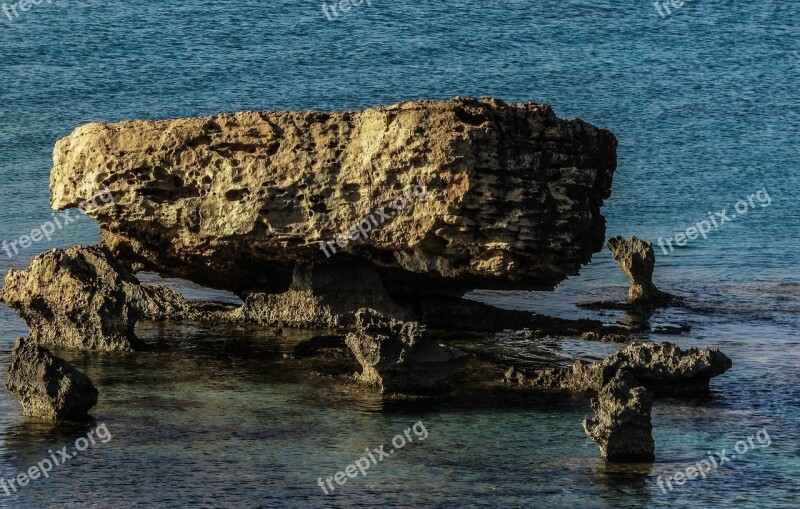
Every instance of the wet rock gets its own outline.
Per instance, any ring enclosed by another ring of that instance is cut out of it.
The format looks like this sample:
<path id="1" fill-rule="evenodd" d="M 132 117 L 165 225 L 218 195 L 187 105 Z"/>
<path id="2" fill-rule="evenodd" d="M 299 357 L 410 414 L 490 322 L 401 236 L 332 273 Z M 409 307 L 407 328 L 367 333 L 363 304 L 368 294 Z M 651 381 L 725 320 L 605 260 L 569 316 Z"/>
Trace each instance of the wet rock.
<path id="1" fill-rule="evenodd" d="M 607 460 L 617 462 L 652 462 L 655 458 L 655 445 L 652 434 L 651 414 L 653 395 L 640 385 L 635 377 L 626 370 L 619 370 L 614 376 L 599 392 L 591 402 L 595 417 L 583 421 L 583 426 L 588 436 L 599 445 L 601 456 Z"/>
<path id="2" fill-rule="evenodd" d="M 298 265 L 354 262 L 377 270 L 387 292 L 408 302 L 421 295 L 461 295 L 474 288 L 549 289 L 574 274 L 602 247 L 606 223 L 599 209 L 609 194 L 616 163 L 616 140 L 611 133 L 578 120 L 559 120 L 548 105 L 529 103 L 506 104 L 496 99 L 457 98 L 447 101 L 414 101 L 347 112 L 246 112 L 176 120 L 87 124 L 56 144 L 50 184 L 52 206 L 58 210 L 72 207 L 106 187 L 114 197 L 114 206 L 88 212 L 101 223 L 101 240 L 127 265 L 233 292 L 243 298 L 252 293 L 280 294 L 289 291 Z M 320 306 L 292 293 L 284 304 Z M 353 229 L 373 216 L 372 226 L 365 236 Z M 320 248 L 338 239 L 330 259 Z"/>
<path id="3" fill-rule="evenodd" d="M 651 243 L 643 241 L 634 236 L 627 239 L 618 236 L 608 240 L 607 246 L 629 280 L 631 284 L 626 299 L 629 304 L 638 305 L 663 305 L 671 302 L 675 299 L 670 295 L 659 290 L 652 281 L 655 264 L 655 254 Z"/>
<path id="4" fill-rule="evenodd" d="M 585 319 L 574 320 L 551 317 L 525 311 L 501 309 L 484 303 L 458 297 L 438 296 L 424 296 L 413 300 L 403 301 L 414 312 L 415 320 L 435 329 L 469 331 L 493 331 L 530 329 L 541 335 L 554 337 L 577 336 L 587 331 L 591 331 L 599 336 L 610 333 L 623 333 L 622 328 L 605 326 L 600 321 Z"/>
<path id="5" fill-rule="evenodd" d="M 66 250 L 56 249 L 35 257 L 26 270 L 10 270 L 0 291 L 0 301 L 14 309 L 29 326 L 31 342 L 70 348 L 113 351 L 128 351 L 146 347 L 134 334 L 135 323 L 141 319 L 164 320 L 202 319 L 219 320 L 235 314 L 229 309 L 204 309 L 205 303 L 189 303 L 177 292 L 166 287 L 141 285 L 114 257 L 107 248 L 99 246 L 75 247 Z"/>
<path id="6" fill-rule="evenodd" d="M 362 372 L 359 378 L 361 382 L 377 387 L 382 393 L 419 394 L 433 394 L 447 392 L 450 388 L 448 379 L 462 353 L 457 350 L 440 345 L 432 338 L 424 327 L 415 322 L 403 322 L 387 318 L 374 310 L 362 309 L 356 313 L 355 331 L 346 336 L 346 343 L 362 367 Z"/>
<path id="7" fill-rule="evenodd" d="M 560 389 L 575 392 L 597 392 L 621 370 L 627 370 L 645 387 L 655 395 L 664 396 L 674 396 L 703 394 L 708 392 L 711 378 L 722 374 L 732 367 L 732 361 L 724 354 L 717 349 L 701 348 L 690 348 L 684 351 L 671 342 L 658 343 L 632 344 L 599 362 L 590 364 L 577 360 L 571 368 L 555 368 L 535 371 L 526 375 L 515 369 L 510 377 L 506 375 L 506 381 L 529 387 L 545 389 Z"/>
<path id="8" fill-rule="evenodd" d="M 98 392 L 90 378 L 62 359 L 53 355 L 45 348 L 27 339 L 19 338 L 12 352 L 12 359 L 6 383 L 7 389 L 19 398 L 23 411 L 23 415 L 51 420 L 79 420 L 86 419 L 89 410 L 98 402 Z"/>

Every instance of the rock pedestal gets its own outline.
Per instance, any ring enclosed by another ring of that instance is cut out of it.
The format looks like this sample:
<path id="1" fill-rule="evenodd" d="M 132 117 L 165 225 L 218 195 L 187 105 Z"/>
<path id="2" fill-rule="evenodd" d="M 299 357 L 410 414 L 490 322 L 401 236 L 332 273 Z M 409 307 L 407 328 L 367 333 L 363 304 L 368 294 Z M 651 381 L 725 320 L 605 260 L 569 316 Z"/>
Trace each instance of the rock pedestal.
<path id="1" fill-rule="evenodd" d="M 609 461 L 622 462 L 652 462 L 655 458 L 655 445 L 652 435 L 651 413 L 653 396 L 644 388 L 640 386 L 638 382 L 629 372 L 623 370 L 617 372 L 592 401 L 592 408 L 595 413 L 595 418 L 584 420 L 583 425 L 588 436 L 599 445 L 601 456 Z"/>
<path id="2" fill-rule="evenodd" d="M 255 293 L 248 295 L 242 308 L 244 319 L 269 326 L 303 327 L 312 328 L 334 328 L 352 326 L 355 322 L 355 313 L 360 309 L 367 307 L 374 309 L 389 317 L 397 319 L 410 319 L 410 314 L 392 301 L 384 288 L 376 271 L 368 266 L 342 264 L 298 267 L 295 272 L 290 290 L 280 294 Z"/>
<path id="3" fill-rule="evenodd" d="M 658 289 L 652 281 L 655 265 L 655 254 L 651 243 L 643 241 L 634 236 L 627 239 L 618 236 L 608 240 L 607 246 L 629 280 L 631 284 L 626 299 L 629 304 L 647 306 L 654 306 L 667 304 L 673 301 L 674 297 Z"/>

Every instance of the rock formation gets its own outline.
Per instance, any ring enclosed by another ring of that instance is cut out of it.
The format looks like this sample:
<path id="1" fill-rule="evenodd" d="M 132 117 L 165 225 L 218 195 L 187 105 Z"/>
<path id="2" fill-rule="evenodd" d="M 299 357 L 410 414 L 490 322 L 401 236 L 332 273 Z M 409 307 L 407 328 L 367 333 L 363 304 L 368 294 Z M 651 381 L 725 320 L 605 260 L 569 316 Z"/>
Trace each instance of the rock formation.
<path id="1" fill-rule="evenodd" d="M 590 364 L 577 360 L 571 369 L 555 368 L 535 371 L 527 375 L 511 367 L 506 374 L 506 380 L 523 386 L 546 389 L 561 389 L 575 392 L 600 391 L 618 372 L 625 370 L 629 372 L 646 388 L 653 393 L 660 396 L 671 396 L 703 394 L 708 392 L 710 379 L 722 374 L 732 367 L 732 361 L 718 349 L 699 348 L 690 348 L 684 351 L 671 342 L 656 343 L 632 344 L 599 362 Z"/>
<path id="2" fill-rule="evenodd" d="M 634 236 L 627 239 L 618 236 L 608 240 L 607 246 L 629 280 L 631 284 L 626 299 L 629 304 L 644 306 L 655 306 L 667 304 L 673 301 L 674 297 L 658 289 L 652 281 L 655 265 L 655 254 L 651 243 L 643 241 Z"/>
<path id="3" fill-rule="evenodd" d="M 375 293 L 385 292 L 402 307 L 420 302 L 423 296 L 460 297 L 472 288 L 549 289 L 578 271 L 602 246 L 606 223 L 599 209 L 609 194 L 616 163 L 616 140 L 611 133 L 577 120 L 559 120 L 548 105 L 529 103 L 507 104 L 495 99 L 456 98 L 449 101 L 416 101 L 347 112 L 248 112 L 189 119 L 86 124 L 56 144 L 50 185 L 52 207 L 65 210 L 108 188 L 114 204 L 87 212 L 101 224 L 101 239 L 128 268 L 144 269 L 237 293 L 241 296 L 289 293 L 275 300 L 263 295 L 251 300 L 251 309 L 261 308 L 267 321 L 335 323 L 357 311 L 318 302 L 306 283 L 298 280 L 297 269 L 310 272 L 313 266 L 346 264 L 376 271 Z M 321 312 L 272 314 L 262 306 L 275 304 L 298 307 L 308 306 Z M 320 246 L 334 246 L 329 258 Z"/>
<path id="4" fill-rule="evenodd" d="M 88 411 L 98 402 L 98 392 L 89 378 L 61 358 L 54 356 L 46 349 L 27 339 L 19 338 L 12 352 L 12 361 L 8 371 L 6 386 L 20 401 L 23 411 L 23 415 L 51 420 L 79 420 L 87 418 Z"/>
<path id="5" fill-rule="evenodd" d="M 106 350 L 133 350 L 143 346 L 135 336 L 133 328 L 141 312 L 131 301 L 131 295 L 137 282 L 111 255 L 107 250 L 99 247 L 77 247 L 66 250 L 53 250 L 34 258 L 27 270 L 10 270 L 0 294 L 0 300 L 17 311 L 30 328 L 30 338 L 32 342 L 75 348 Z"/>
<path id="6" fill-rule="evenodd" d="M 188 303 L 178 292 L 164 287 L 143 285 L 122 266 L 105 247 L 92 246 L 88 247 L 75 247 L 65 250 L 55 249 L 35 257 L 26 270 L 10 270 L 0 291 L 0 301 L 17 311 L 30 328 L 30 340 L 37 343 L 92 350 L 134 350 L 143 348 L 144 344 L 135 336 L 134 327 L 138 319 L 164 320 L 203 319 L 207 313 L 210 319 L 222 320 L 224 313 L 203 312 L 201 304 Z"/>
<path id="7" fill-rule="evenodd" d="M 600 391 L 591 404 L 596 416 L 591 419 L 584 420 L 583 425 L 587 435 L 599 445 L 602 458 L 610 461 L 621 462 L 652 462 L 655 458 L 655 445 L 652 434 L 651 412 L 653 396 L 645 388 L 641 387 L 635 377 L 626 370 L 619 370 L 614 376 Z"/>
<path id="8" fill-rule="evenodd" d="M 313 267 L 297 267 L 290 290 L 280 294 L 253 293 L 248 296 L 242 308 L 243 317 L 249 321 L 271 326 L 333 328 L 349 326 L 355 322 L 355 312 L 362 308 L 368 307 L 396 319 L 408 319 L 411 314 L 394 303 L 383 288 L 377 272 L 371 266 L 341 265 L 320 265 Z"/>
<path id="9" fill-rule="evenodd" d="M 710 389 L 709 384 L 711 379 L 724 373 L 732 367 L 732 360 L 716 348 L 689 348 L 683 351 L 675 344 L 668 342 L 629 345 L 592 368 L 602 373 L 603 384 L 621 370 L 626 369 L 648 390 L 660 396 L 695 395 L 708 393 Z"/>
<path id="10" fill-rule="evenodd" d="M 346 343 L 353 353 L 363 370 L 359 377 L 360 381 L 378 388 L 385 393 L 420 394 L 442 393 L 449 389 L 448 378 L 462 354 L 457 350 L 440 345 L 431 338 L 424 326 L 414 322 L 405 322 L 389 319 L 371 309 L 362 309 L 357 312 L 354 332 L 347 335 Z"/>

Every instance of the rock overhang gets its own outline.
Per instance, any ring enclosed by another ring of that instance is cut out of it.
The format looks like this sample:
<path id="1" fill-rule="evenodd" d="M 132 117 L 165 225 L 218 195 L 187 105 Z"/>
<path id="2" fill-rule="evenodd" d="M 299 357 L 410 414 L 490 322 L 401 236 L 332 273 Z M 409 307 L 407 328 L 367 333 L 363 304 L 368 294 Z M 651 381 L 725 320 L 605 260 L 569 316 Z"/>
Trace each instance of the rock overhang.
<path id="1" fill-rule="evenodd" d="M 335 112 L 246 112 L 187 119 L 86 124 L 56 144 L 50 186 L 53 209 L 66 209 L 107 190 L 113 194 L 113 206 L 87 212 L 100 222 L 102 241 L 129 265 L 239 293 L 285 291 L 297 266 L 320 264 L 365 264 L 377 268 L 390 294 L 461 293 L 474 288 L 549 289 L 578 271 L 604 245 L 605 221 L 599 210 L 609 196 L 616 163 L 616 138 L 609 132 L 578 120 L 559 120 L 549 106 L 535 103 L 507 104 L 493 98 L 456 98 L 449 101 L 411 101 L 357 111 Z M 361 221 L 416 186 L 425 186 L 427 199 L 414 201 L 356 241 L 349 241 L 328 259 L 319 247 L 348 233 Z"/>

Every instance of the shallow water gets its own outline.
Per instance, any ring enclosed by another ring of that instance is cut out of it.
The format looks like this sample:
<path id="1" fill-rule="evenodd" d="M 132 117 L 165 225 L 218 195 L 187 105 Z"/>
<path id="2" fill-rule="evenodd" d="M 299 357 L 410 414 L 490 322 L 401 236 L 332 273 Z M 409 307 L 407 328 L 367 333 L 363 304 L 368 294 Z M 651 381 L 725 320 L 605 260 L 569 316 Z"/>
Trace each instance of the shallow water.
<path id="1" fill-rule="evenodd" d="M 798 62 L 800 5 L 792 1 L 691 1 L 662 20 L 650 2 L 572 1 L 401 2 L 377 1 L 354 8 L 337 22 L 327 22 L 318 3 L 289 1 L 147 2 L 57 1 L 36 6 L 12 22 L 0 15 L 0 240 L 14 240 L 50 219 L 47 184 L 52 144 L 80 124 L 95 120 L 178 117 L 251 109 L 350 109 L 414 98 L 493 95 L 508 101 L 533 100 L 552 104 L 560 117 L 579 117 L 613 131 L 621 141 L 612 197 L 604 208 L 610 236 L 671 237 L 762 189 L 770 196 L 768 207 L 757 201 L 744 215 L 658 259 L 656 283 L 689 299 L 689 309 L 656 313 L 653 324 L 692 325 L 692 332 L 679 337 L 644 335 L 642 339 L 675 341 L 682 346 L 720 346 L 734 361 L 734 369 L 713 382 L 713 397 L 689 401 L 658 400 L 653 411 L 658 460 L 651 468 L 605 466 L 579 424 L 588 412 L 583 401 L 533 401 L 525 409 L 464 408 L 458 405 L 395 406 L 321 380 L 306 380 L 282 359 L 287 338 L 186 326 L 143 330 L 145 338 L 163 343 L 160 351 L 128 356 L 63 352 L 66 357 L 92 376 L 102 395 L 93 415 L 113 434 L 109 443 L 99 443 L 9 498 L 0 490 L 0 508 L 68 507 L 606 507 L 796 507 L 800 501 L 800 281 L 797 276 L 800 215 Z M 574 303 L 624 296 L 626 283 L 606 251 L 580 274 L 551 293 L 479 292 L 473 297 L 511 308 L 624 322 L 625 315 L 579 310 Z M 88 432 L 86 427 L 56 427 L 21 419 L 17 401 L 0 391 L 0 474 L 7 480 Z M 326 497 L 316 484 L 422 419 L 428 434 Z M 523 342 L 502 334 L 496 339 L 498 355 L 521 355 L 535 364 L 553 358 L 599 358 L 617 347 L 575 340 Z M 708 475 L 663 494 L 657 482 L 765 428 L 772 445 L 752 450 Z M 31 256 L 50 248 L 97 242 L 97 227 L 86 218 L 10 259 L 0 248 L 0 271 L 26 266 Z M 27 330 L 11 311 L 0 307 L 0 365 L 7 366 L 13 341 Z M 201 298 L 204 290 L 182 286 L 189 296 Z"/>

